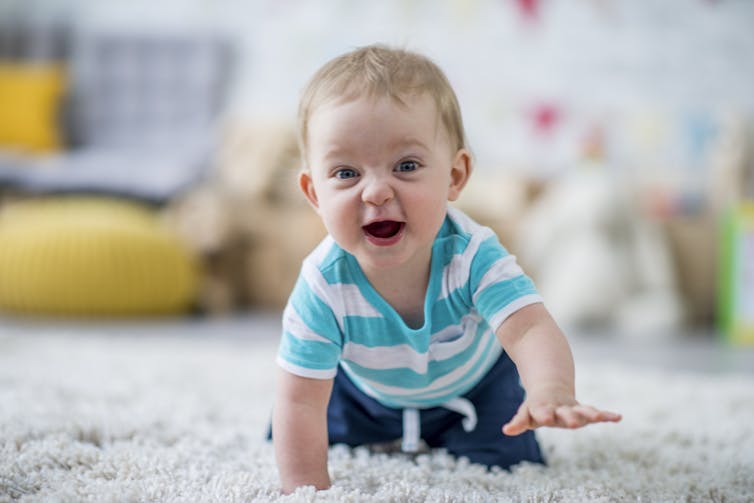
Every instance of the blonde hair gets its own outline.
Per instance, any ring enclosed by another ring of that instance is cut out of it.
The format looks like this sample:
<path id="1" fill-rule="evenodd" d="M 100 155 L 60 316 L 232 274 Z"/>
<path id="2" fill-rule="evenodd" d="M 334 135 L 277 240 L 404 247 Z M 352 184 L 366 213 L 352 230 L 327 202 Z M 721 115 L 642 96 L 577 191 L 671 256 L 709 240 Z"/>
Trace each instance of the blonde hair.
<path id="1" fill-rule="evenodd" d="M 456 95 L 443 71 L 427 57 L 407 50 L 390 48 L 382 45 L 370 45 L 352 51 L 330 60 L 313 75 L 302 93 L 298 111 L 298 129 L 301 152 L 305 159 L 307 152 L 308 128 L 309 120 L 315 110 L 324 103 L 336 99 L 350 100 L 365 96 L 372 97 L 388 97 L 401 105 L 405 105 L 404 96 L 428 93 L 434 100 L 439 118 L 449 136 L 452 145 L 458 149 L 466 148 L 466 140 L 460 108 Z"/>

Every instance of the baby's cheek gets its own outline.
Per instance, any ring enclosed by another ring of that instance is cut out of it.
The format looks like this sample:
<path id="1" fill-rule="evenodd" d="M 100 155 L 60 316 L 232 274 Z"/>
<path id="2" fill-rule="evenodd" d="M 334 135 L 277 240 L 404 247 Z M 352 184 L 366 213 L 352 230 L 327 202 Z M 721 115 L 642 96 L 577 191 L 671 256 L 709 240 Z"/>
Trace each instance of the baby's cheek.
<path id="1" fill-rule="evenodd" d="M 419 199 L 417 201 L 417 208 L 423 213 L 423 220 L 427 222 L 432 227 L 437 227 L 438 229 L 444 220 L 448 204 L 447 200 L 443 196 L 439 196 L 437 191 L 433 193 L 424 195 Z"/>

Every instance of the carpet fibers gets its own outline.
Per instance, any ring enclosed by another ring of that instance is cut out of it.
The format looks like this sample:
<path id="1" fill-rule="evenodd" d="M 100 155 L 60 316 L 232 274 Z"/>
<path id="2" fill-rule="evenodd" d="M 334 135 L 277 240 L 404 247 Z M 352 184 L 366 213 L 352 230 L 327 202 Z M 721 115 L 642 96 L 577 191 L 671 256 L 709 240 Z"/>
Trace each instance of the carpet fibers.
<path id="1" fill-rule="evenodd" d="M 538 432 L 549 466 L 520 465 L 511 472 L 491 471 L 437 451 L 414 458 L 335 446 L 330 452 L 330 467 L 334 488 L 317 493 L 306 487 L 287 497 L 280 497 L 272 447 L 263 440 L 273 399 L 275 342 L 268 340 L 256 343 L 198 337 L 59 334 L 0 335 L 0 501 L 278 501 L 547 501 L 711 501 L 715 502 L 754 501 L 754 375 L 707 375 L 637 369 L 593 362 L 578 362 L 578 389 L 581 400 L 624 413 L 624 421 L 572 431 L 547 429 Z"/>

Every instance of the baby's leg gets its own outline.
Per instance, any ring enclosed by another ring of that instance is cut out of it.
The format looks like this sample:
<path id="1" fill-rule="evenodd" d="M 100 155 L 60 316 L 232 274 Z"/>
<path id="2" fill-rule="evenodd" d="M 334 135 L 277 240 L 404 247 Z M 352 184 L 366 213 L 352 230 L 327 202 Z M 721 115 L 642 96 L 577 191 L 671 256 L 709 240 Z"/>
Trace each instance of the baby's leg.
<path id="1" fill-rule="evenodd" d="M 426 438 L 428 444 L 433 447 L 443 446 L 454 455 L 468 457 L 471 462 L 506 468 L 523 461 L 543 463 L 543 459 L 533 430 L 514 437 L 504 435 L 501 430 L 503 424 L 513 417 L 524 398 L 524 392 L 519 383 L 519 377 L 514 365 L 507 355 L 503 354 L 495 365 L 475 388 L 465 395 L 475 407 L 478 421 L 475 429 L 469 433 L 465 431 L 461 423 L 462 415 L 449 412 L 456 418 L 448 427 L 441 430 L 431 438 Z M 432 427 L 427 424 L 427 430 L 432 431 Z"/>
<path id="2" fill-rule="evenodd" d="M 390 442 L 402 437 L 402 410 L 386 407 L 359 390 L 340 368 L 333 382 L 333 388 L 328 408 L 328 435 L 330 444 L 343 443 L 352 446 Z"/>

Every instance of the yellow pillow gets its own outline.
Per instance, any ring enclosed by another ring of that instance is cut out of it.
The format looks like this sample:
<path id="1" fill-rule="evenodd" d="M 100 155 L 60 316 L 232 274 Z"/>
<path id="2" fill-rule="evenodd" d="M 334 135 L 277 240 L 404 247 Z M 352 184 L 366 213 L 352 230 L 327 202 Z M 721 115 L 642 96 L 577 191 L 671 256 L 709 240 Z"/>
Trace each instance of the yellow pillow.
<path id="1" fill-rule="evenodd" d="M 185 244 L 162 223 L 155 211 L 148 207 L 115 199 L 84 197 L 55 198 L 50 197 L 9 203 L 0 210 L 0 310 L 14 312 L 59 315 L 136 315 L 176 313 L 184 311 L 191 307 L 196 297 L 198 282 L 197 263 Z"/>
<path id="2" fill-rule="evenodd" d="M 61 141 L 58 123 L 59 106 L 66 86 L 65 72 L 62 65 L 47 63 L 12 63 L 0 61 L 0 148 L 32 153 L 41 153 L 54 151 L 60 149 Z"/>

